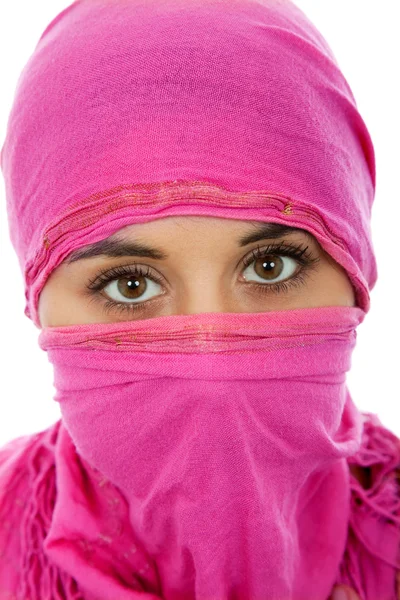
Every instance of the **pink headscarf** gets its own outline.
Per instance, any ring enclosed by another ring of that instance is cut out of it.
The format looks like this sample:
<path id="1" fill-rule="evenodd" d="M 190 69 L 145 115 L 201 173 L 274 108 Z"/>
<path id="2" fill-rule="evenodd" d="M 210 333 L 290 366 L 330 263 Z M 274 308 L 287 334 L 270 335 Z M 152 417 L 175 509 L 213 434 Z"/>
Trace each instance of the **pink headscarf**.
<path id="1" fill-rule="evenodd" d="M 194 214 L 284 223 L 310 231 L 333 258 L 346 269 L 357 292 L 357 304 L 365 310 L 369 310 L 369 293 L 376 281 L 377 273 L 370 232 L 370 216 L 375 184 L 375 162 L 372 142 L 350 89 L 326 41 L 295 5 L 286 0 L 179 0 L 169 1 L 101 0 L 78 0 L 59 14 L 46 29 L 19 79 L 0 161 L 5 179 L 11 240 L 17 252 L 26 283 L 26 313 L 38 326 L 37 299 L 48 276 L 74 248 L 103 239 L 125 225 L 176 214 Z"/>
<path id="2" fill-rule="evenodd" d="M 287 0 L 161 0 L 77 0 L 48 25 L 19 80 L 1 157 L 6 189 L 11 238 L 26 278 L 26 314 L 39 326 L 38 297 L 49 275 L 73 250 L 104 238 L 127 225 L 173 215 L 201 215 L 281 223 L 308 230 L 347 272 L 356 292 L 357 305 L 264 313 L 183 315 L 119 323 L 44 328 L 38 341 L 55 367 L 55 383 L 63 417 L 57 461 L 65 459 L 73 443 L 87 469 L 103 475 L 127 501 L 127 512 L 106 559 L 103 550 L 88 560 L 76 541 L 103 535 L 78 507 L 58 502 L 53 530 L 44 544 L 47 557 L 77 581 L 92 598 L 124 599 L 153 598 L 325 600 L 334 582 L 345 546 L 349 509 L 349 483 L 346 461 L 361 445 L 362 419 L 344 383 L 358 327 L 369 308 L 369 292 L 378 278 L 369 225 L 376 181 L 373 145 L 349 87 L 327 43 L 298 8 Z M 122 540 L 122 531 L 136 541 L 134 553 Z"/>

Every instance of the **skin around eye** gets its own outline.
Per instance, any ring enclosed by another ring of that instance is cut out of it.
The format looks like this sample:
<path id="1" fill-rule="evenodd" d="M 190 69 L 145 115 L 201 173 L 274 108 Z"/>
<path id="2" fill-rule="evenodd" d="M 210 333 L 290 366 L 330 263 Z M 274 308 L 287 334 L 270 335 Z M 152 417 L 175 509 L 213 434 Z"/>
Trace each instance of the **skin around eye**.
<path id="1" fill-rule="evenodd" d="M 305 271 L 319 260 L 307 252 L 308 247 L 281 244 L 277 247 L 283 254 L 272 254 L 271 245 L 261 250 L 259 246 L 241 260 L 244 267 L 243 280 L 263 293 L 274 292 L 275 294 L 287 292 L 291 285 L 299 285 L 305 280 Z M 147 267 L 147 272 L 141 265 L 140 266 L 118 268 L 102 274 L 98 281 L 94 280 L 89 287 L 93 291 L 100 293 L 108 299 L 105 305 L 105 310 L 145 310 L 149 301 L 165 293 L 161 278 Z M 122 277 L 114 277 L 114 275 L 122 275 Z"/>
<path id="2" fill-rule="evenodd" d="M 112 322 L 161 316 L 207 312 L 260 312 L 322 306 L 355 306 L 355 292 L 346 271 L 321 246 L 315 237 L 300 229 L 276 238 L 263 238 L 255 248 L 257 240 L 243 244 L 240 242 L 258 233 L 260 223 L 225 218 L 176 216 L 130 225 L 117 232 L 118 240 L 157 250 L 164 256 L 149 258 L 136 254 L 134 259 L 128 254 L 96 254 L 70 262 L 65 260 L 53 270 L 40 293 L 38 309 L 41 327 Z"/>
<path id="3" fill-rule="evenodd" d="M 247 281 L 253 281 L 266 284 L 271 283 L 276 283 L 288 279 L 293 276 L 296 271 L 298 271 L 299 266 L 297 261 L 287 256 L 272 255 L 268 255 L 264 258 L 255 260 L 244 271 L 243 275 Z M 259 279 L 257 280 L 252 280 L 251 277 L 254 273 Z"/>
<path id="4" fill-rule="evenodd" d="M 118 304 L 123 302 L 132 303 L 144 302 L 158 295 L 162 292 L 162 285 L 153 280 L 150 276 L 145 276 L 144 274 L 132 272 L 133 274 L 113 279 L 106 285 L 102 288 L 105 294 L 112 300 Z M 268 285 L 288 279 L 298 270 L 299 264 L 293 259 L 286 256 L 275 256 L 271 255 L 261 259 L 256 259 L 246 268 L 243 274 L 246 281 L 262 283 Z M 255 275 L 259 279 L 252 279 Z"/>
<path id="5" fill-rule="evenodd" d="M 133 275 L 126 277 L 113 280 L 103 288 L 105 293 L 113 300 L 117 303 L 124 302 L 144 302 L 158 295 L 162 290 L 162 286 L 150 278 L 143 275 Z"/>

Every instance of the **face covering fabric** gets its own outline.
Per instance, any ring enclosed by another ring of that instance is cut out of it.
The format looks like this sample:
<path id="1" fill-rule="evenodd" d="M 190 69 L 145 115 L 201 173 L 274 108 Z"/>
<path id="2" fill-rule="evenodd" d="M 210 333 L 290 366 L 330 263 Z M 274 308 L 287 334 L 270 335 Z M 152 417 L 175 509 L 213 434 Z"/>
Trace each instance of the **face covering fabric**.
<path id="1" fill-rule="evenodd" d="M 48 352 L 55 371 L 56 400 L 60 403 L 64 423 L 80 454 L 120 490 L 129 503 L 129 520 L 140 546 L 146 550 L 148 561 L 142 581 L 145 590 L 166 599 L 189 598 L 297 599 L 328 598 L 345 545 L 349 512 L 348 469 L 345 459 L 360 447 L 361 419 L 344 383 L 356 337 L 355 330 L 365 313 L 357 307 L 327 307 L 319 309 L 238 314 L 220 313 L 169 316 L 139 321 L 46 328 L 40 335 L 40 346 Z M 85 582 L 85 564 L 65 552 L 64 547 L 47 539 L 47 554 L 65 567 L 77 581 Z M 100 586 L 92 585 L 91 593 L 101 593 Z"/>
<path id="2" fill-rule="evenodd" d="M 125 557 L 141 593 L 168 598 L 281 598 L 323 600 L 330 593 L 344 549 L 349 512 L 349 483 L 345 460 L 361 446 L 362 420 L 344 383 L 357 326 L 370 307 L 369 293 L 378 278 L 369 225 L 375 187 L 375 166 L 372 142 L 349 86 L 324 38 L 293 3 L 282 1 L 134 1 L 78 0 L 61 12 L 45 29 L 19 80 L 1 154 L 11 238 L 24 275 L 27 316 L 39 327 L 38 298 L 50 274 L 73 250 L 103 239 L 130 224 L 176 215 L 197 215 L 280 223 L 308 230 L 347 273 L 356 293 L 356 307 L 330 307 L 238 315 L 189 315 L 129 322 L 42 329 L 40 340 L 54 366 L 56 397 L 62 410 L 61 436 L 73 444 L 86 464 L 100 473 L 125 497 L 128 508 L 127 522 L 147 558 L 148 574 L 138 573 L 134 557 Z M 61 538 L 73 538 L 75 516 L 65 503 L 58 509 L 59 539 L 46 539 L 49 574 L 56 564 L 96 598 L 115 598 L 117 574 L 101 577 L 100 556 L 84 561 L 78 540 L 67 549 Z M 124 591 L 130 600 L 138 597 L 133 587 Z M 91 537 L 89 522 L 83 534 Z"/>

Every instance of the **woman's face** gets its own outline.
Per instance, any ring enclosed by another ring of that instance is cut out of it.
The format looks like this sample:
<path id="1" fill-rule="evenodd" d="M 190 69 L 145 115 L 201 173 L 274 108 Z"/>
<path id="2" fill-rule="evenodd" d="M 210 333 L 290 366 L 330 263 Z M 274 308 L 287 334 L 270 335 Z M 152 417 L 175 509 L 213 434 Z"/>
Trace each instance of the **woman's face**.
<path id="1" fill-rule="evenodd" d="M 42 327 L 97 323 L 106 323 L 181 314 L 213 312 L 256 312 L 326 306 L 355 306 L 355 298 L 353 288 L 344 269 L 325 252 L 314 237 L 304 230 L 284 231 L 285 225 L 200 216 L 181 216 L 158 219 L 151 222 L 131 225 L 122 229 L 102 242 L 83 247 L 70 255 L 54 270 L 44 286 L 39 299 L 39 315 Z M 84 251 L 87 257 L 79 257 Z"/>

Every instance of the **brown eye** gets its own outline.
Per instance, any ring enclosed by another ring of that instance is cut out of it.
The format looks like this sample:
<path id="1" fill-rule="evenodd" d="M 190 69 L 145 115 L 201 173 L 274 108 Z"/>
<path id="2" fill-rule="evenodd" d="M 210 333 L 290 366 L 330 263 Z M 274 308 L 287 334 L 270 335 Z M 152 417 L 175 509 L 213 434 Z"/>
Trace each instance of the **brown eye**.
<path id="1" fill-rule="evenodd" d="M 117 290 L 125 297 L 129 299 L 135 299 L 139 298 L 146 290 L 147 286 L 146 282 L 146 278 L 142 276 L 134 276 L 127 278 L 122 278 L 117 281 Z"/>
<path id="2" fill-rule="evenodd" d="M 268 279 L 268 280 L 277 278 L 283 272 L 284 266 L 282 259 L 278 256 L 269 255 L 261 259 L 257 259 L 254 263 L 255 265 L 254 270 L 260 277 Z"/>
<path id="3" fill-rule="evenodd" d="M 123 302 L 134 303 L 135 301 L 142 302 L 151 298 L 159 293 L 162 288 L 160 284 L 157 283 L 150 278 L 139 274 L 135 275 L 131 275 L 114 279 L 107 285 L 103 289 L 112 300 L 119 303 Z"/>
<path id="4" fill-rule="evenodd" d="M 251 281 L 255 281 L 258 283 L 276 283 L 292 277 L 298 268 L 298 262 L 291 257 L 270 254 L 262 257 L 258 258 L 250 263 L 243 273 L 246 280 Z M 254 273 L 259 279 L 250 279 Z"/>

